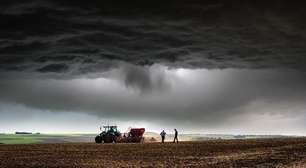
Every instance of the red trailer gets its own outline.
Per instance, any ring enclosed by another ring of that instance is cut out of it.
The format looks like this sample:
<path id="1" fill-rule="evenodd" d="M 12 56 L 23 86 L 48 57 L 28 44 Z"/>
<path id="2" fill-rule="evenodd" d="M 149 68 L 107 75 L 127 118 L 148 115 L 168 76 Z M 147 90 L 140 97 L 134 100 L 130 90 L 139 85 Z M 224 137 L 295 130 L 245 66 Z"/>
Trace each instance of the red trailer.
<path id="1" fill-rule="evenodd" d="M 145 128 L 131 128 L 130 132 L 131 136 L 142 137 L 145 131 Z"/>
<path id="2" fill-rule="evenodd" d="M 131 128 L 129 132 L 128 133 L 123 135 L 122 140 L 121 142 L 130 143 L 138 143 L 143 142 L 144 138 L 143 135 L 145 131 L 145 128 Z"/>

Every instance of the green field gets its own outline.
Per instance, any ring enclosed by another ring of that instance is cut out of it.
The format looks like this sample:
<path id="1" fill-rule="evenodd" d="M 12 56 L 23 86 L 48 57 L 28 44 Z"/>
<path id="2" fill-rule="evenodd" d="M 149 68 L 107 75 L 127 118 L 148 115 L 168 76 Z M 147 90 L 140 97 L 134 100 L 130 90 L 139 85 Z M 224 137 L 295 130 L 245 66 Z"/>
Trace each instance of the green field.
<path id="1" fill-rule="evenodd" d="M 6 134 L 4 135 L 0 135 L 0 143 L 5 144 L 23 144 L 38 143 L 42 141 L 45 137 L 44 136 L 36 135 L 20 135 L 10 134 Z"/>
<path id="2" fill-rule="evenodd" d="M 85 135 L 67 134 L 38 134 L 40 135 L 34 134 L 27 134 L 22 135 L 10 134 L 0 134 L 0 144 L 28 144 L 39 143 L 43 143 L 50 142 L 48 143 L 57 142 L 74 142 L 74 141 L 78 142 L 77 138 L 87 137 L 90 135 Z M 87 139 L 83 140 L 86 141 L 86 140 Z"/>

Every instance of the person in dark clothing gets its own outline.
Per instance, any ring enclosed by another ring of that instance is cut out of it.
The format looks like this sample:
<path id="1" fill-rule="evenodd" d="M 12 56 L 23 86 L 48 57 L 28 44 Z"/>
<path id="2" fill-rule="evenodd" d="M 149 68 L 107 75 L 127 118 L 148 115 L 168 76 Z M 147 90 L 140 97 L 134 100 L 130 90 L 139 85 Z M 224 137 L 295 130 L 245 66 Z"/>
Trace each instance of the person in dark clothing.
<path id="1" fill-rule="evenodd" d="M 160 134 L 162 139 L 162 143 L 164 143 L 165 138 L 166 134 L 167 133 L 163 130 Z"/>
<path id="2" fill-rule="evenodd" d="M 177 144 L 178 142 L 178 132 L 175 128 L 174 131 L 175 131 L 173 143 L 175 143 L 175 140 Z"/>

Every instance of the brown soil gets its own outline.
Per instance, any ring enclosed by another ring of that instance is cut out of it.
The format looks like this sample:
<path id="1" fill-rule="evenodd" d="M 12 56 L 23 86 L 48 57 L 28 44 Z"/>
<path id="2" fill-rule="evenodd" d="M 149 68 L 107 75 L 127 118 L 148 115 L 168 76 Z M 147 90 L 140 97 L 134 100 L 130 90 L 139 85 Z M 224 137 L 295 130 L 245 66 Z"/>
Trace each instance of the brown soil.
<path id="1" fill-rule="evenodd" d="M 16 145 L 0 145 L 0 168 L 10 168 L 17 167 L 24 168 L 29 167 L 34 168 L 38 167 L 45 168 L 52 168 L 59 167 L 61 168 L 72 167 L 76 168 L 81 167 L 91 168 L 102 167 L 260 167 L 306 167 L 306 138 L 290 138 L 286 139 L 274 139 L 240 140 L 215 140 L 199 142 L 183 142 L 178 144 L 168 143 L 163 144 L 157 143 L 131 144 L 99 144 L 89 143 L 55 144 Z"/>

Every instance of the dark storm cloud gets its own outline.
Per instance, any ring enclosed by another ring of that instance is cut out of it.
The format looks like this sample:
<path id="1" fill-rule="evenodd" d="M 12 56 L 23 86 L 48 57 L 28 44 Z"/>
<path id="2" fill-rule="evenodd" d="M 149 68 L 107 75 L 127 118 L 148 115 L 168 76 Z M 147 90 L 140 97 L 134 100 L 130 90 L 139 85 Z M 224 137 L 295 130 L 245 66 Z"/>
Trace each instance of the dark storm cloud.
<path id="1" fill-rule="evenodd" d="M 162 3 L 158 1 L 146 1 L 146 3 L 139 1 L 128 2 L 113 1 L 73 1 L 30 0 L 28 1 L 5 1 L 1 2 L 0 18 L 1 22 L 0 31 L 0 68 L 2 72 L 13 71 L 48 73 L 67 73 L 71 75 L 87 74 L 92 72 L 108 70 L 117 61 L 130 63 L 136 65 L 150 65 L 158 63 L 174 67 L 199 68 L 292 68 L 304 71 L 306 62 L 305 57 L 306 53 L 305 14 L 302 3 L 282 1 L 259 2 L 243 1 L 167 1 Z"/>
<path id="2" fill-rule="evenodd" d="M 65 112 L 76 112 L 92 116 L 132 121 L 159 121 L 165 123 L 183 124 L 187 122 L 194 127 L 203 125 L 211 127 L 235 123 L 231 120 L 237 118 L 242 122 L 244 117 L 263 114 L 280 115 L 290 118 L 305 115 L 306 79 L 305 73 L 306 53 L 305 11 L 303 2 L 291 2 L 283 0 L 265 2 L 240 0 L 232 1 L 223 0 L 213 1 L 205 0 L 149 1 L 136 1 L 130 2 L 92 0 L 86 1 L 34 0 L 9 1 L 4 0 L 0 2 L 0 98 L 0 112 L 7 114 L 11 110 L 25 111 L 30 114 L 32 109 L 38 113 L 48 111 L 49 115 Z"/>

